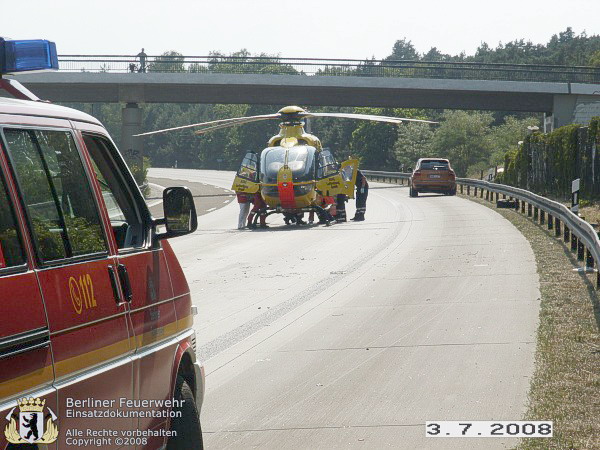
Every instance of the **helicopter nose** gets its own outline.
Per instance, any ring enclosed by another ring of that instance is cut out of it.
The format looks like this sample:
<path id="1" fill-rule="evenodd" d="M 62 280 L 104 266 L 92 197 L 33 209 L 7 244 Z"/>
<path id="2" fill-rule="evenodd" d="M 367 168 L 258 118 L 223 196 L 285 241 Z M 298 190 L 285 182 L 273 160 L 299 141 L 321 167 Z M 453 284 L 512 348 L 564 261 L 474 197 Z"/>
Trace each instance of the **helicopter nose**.
<path id="1" fill-rule="evenodd" d="M 282 208 L 295 208 L 296 206 L 295 195 L 294 190 L 294 186 L 291 168 L 284 166 L 279 169 L 277 182 L 279 197 Z"/>

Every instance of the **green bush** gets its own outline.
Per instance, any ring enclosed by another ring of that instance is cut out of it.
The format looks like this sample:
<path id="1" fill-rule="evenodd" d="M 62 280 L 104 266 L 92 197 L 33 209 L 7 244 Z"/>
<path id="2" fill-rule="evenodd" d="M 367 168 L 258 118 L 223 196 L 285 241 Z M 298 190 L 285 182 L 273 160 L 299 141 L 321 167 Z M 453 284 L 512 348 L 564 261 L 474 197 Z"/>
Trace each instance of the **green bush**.
<path id="1" fill-rule="evenodd" d="M 137 184 L 140 188 L 145 197 L 147 195 L 149 190 L 147 184 L 147 174 L 150 167 L 150 161 L 148 157 L 143 157 L 143 165 L 141 168 L 139 164 L 131 164 L 130 169 L 135 180 Z"/>

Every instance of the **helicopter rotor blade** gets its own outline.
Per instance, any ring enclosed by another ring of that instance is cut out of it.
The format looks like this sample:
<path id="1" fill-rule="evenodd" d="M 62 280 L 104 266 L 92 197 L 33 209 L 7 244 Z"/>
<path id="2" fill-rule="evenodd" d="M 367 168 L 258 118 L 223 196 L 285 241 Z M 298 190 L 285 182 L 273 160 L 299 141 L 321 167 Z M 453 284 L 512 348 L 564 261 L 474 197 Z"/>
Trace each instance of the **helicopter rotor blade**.
<path id="1" fill-rule="evenodd" d="M 239 123 L 246 123 L 246 121 L 251 121 L 273 119 L 281 118 L 278 113 L 272 114 L 262 115 L 243 117 L 223 119 L 175 127 L 137 134 L 132 136 L 146 136 L 184 129 L 204 126 L 209 125 L 223 125 L 218 128 L 236 125 Z M 211 126 L 212 130 L 215 127 Z"/>
<path id="2" fill-rule="evenodd" d="M 199 129 L 194 132 L 197 135 L 201 135 L 208 132 L 216 130 L 230 127 L 258 121 L 275 119 L 279 119 L 282 117 L 278 114 L 270 114 L 272 115 L 255 116 L 251 116 L 244 118 L 238 118 L 228 123 L 217 124 L 213 126 L 208 127 Z"/>
<path id="3" fill-rule="evenodd" d="M 382 116 L 365 114 L 343 113 L 312 113 L 308 112 L 301 115 L 304 117 L 332 117 L 353 119 L 362 120 L 367 120 L 399 124 L 403 122 L 417 122 L 435 124 L 439 122 L 418 119 L 404 118 L 393 117 L 387 116 Z"/>

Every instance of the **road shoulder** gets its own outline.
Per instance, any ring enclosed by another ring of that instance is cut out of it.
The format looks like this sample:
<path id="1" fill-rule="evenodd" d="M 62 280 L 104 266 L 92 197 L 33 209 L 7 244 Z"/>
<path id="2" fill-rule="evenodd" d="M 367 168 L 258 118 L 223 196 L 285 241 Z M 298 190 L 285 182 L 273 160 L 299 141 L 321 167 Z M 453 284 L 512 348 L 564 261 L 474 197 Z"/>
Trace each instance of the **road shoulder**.
<path id="1" fill-rule="evenodd" d="M 546 226 L 537 224 L 521 214 L 509 209 L 496 209 L 494 204 L 471 197 L 467 198 L 490 207 L 507 219 L 529 240 L 535 256 L 540 280 L 541 304 L 537 339 L 535 371 L 531 382 L 528 407 L 524 420 L 554 420 L 554 436 L 551 440 L 541 439 L 525 439 L 519 444 L 518 449 L 559 448 L 600 448 L 600 403 L 597 398 L 600 385 L 600 307 L 599 296 L 591 276 L 571 270 L 580 266 L 575 256 L 564 244 L 561 239 L 548 232 Z"/>

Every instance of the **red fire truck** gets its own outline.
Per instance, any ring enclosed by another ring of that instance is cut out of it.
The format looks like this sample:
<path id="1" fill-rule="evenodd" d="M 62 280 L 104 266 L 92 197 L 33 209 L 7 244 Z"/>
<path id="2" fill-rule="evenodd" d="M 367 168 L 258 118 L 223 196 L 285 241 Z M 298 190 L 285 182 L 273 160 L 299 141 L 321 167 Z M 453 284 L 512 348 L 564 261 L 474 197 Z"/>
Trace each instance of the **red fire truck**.
<path id="1" fill-rule="evenodd" d="M 0 448 L 59 448 L 93 446 L 104 448 L 203 448 L 199 417 L 204 391 L 204 370 L 196 359 L 193 319 L 194 311 L 186 278 L 167 239 L 194 232 L 198 222 L 191 191 L 184 187 L 167 188 L 163 193 L 164 219 L 152 218 L 132 175 L 105 128 L 95 118 L 75 110 L 42 102 L 12 79 L 0 78 L 1 87 L 17 98 L 0 98 Z M 0 70 L 2 74 L 58 68 L 55 45 L 48 41 L 0 41 Z"/>

